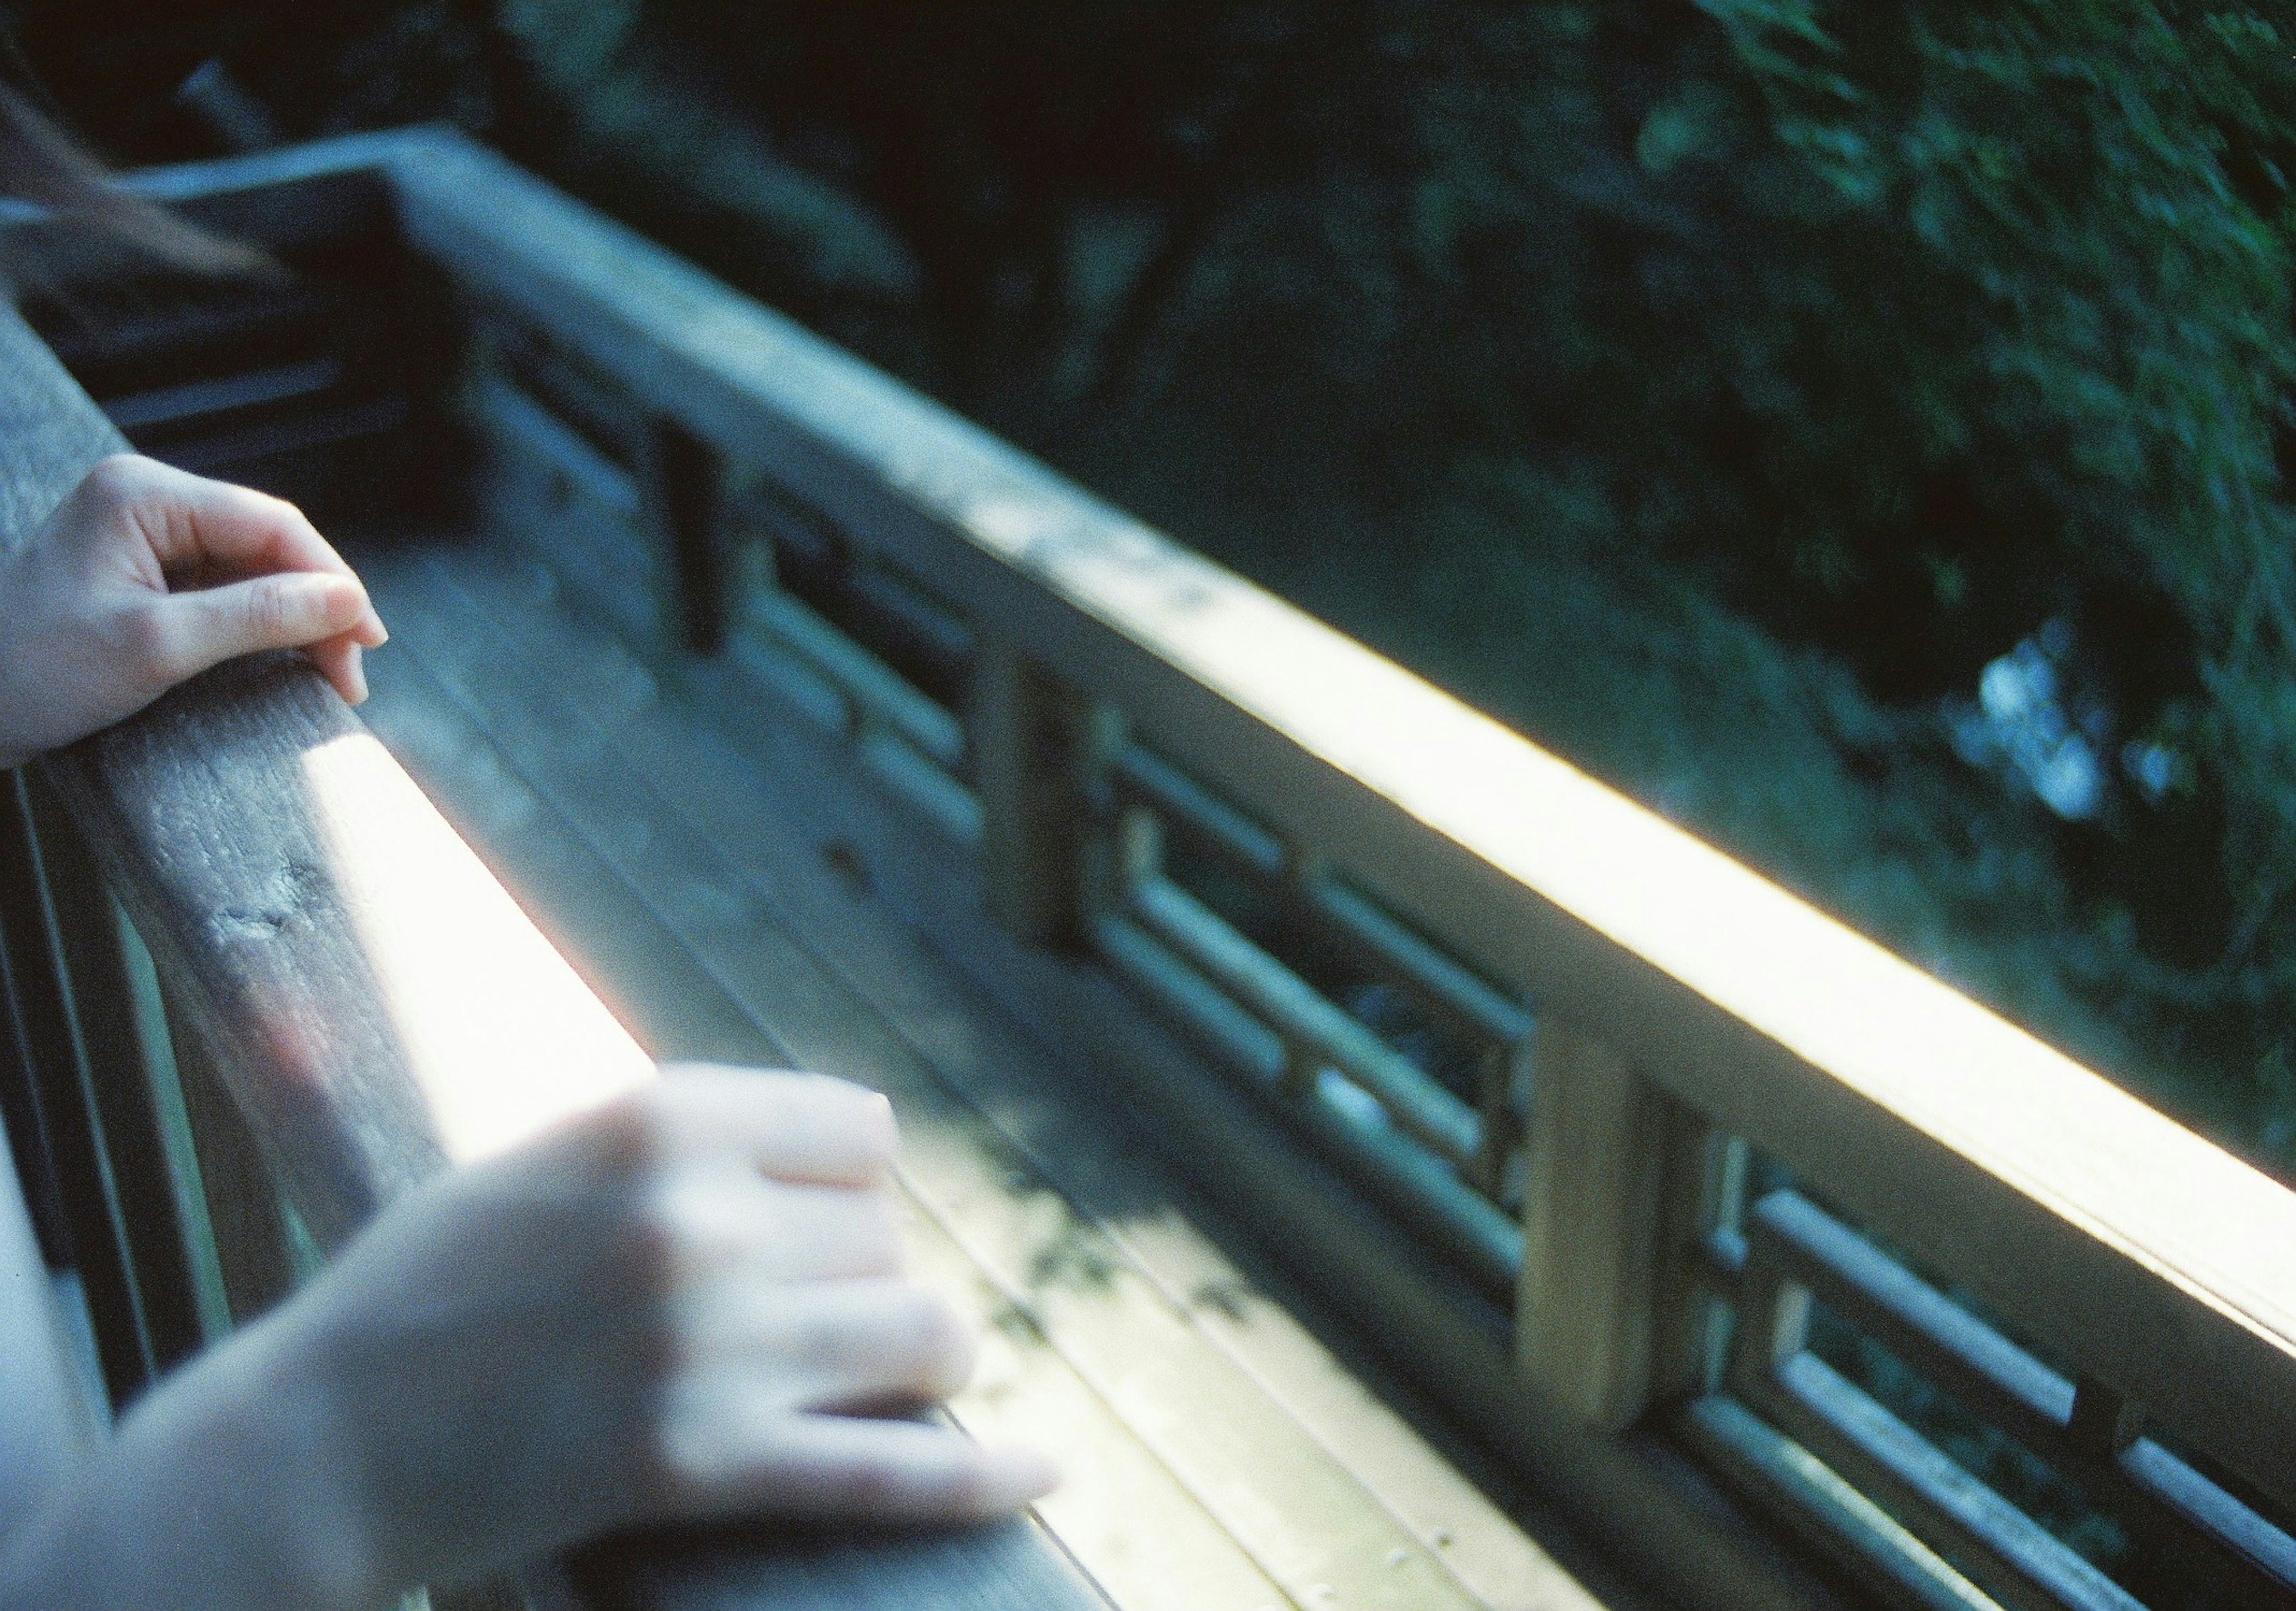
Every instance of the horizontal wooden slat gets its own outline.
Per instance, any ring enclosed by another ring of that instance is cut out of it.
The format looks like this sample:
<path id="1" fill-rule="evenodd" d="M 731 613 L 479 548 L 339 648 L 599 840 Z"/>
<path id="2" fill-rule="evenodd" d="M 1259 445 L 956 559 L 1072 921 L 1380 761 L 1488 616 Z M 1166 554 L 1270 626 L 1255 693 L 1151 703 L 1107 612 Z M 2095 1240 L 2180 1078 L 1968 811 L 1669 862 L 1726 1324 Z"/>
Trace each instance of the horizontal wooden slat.
<path id="1" fill-rule="evenodd" d="M 1602 1031 L 1654 1080 L 1824 1185 L 1855 1212 L 1964 1281 L 2024 1330 L 2052 1339 L 2079 1369 L 2144 1400 L 2155 1418 L 2292 1506 L 2296 1500 L 2296 1196 L 2014 1026 L 1426 683 L 1084 494 L 1022 455 L 476 148 L 440 136 L 390 158 L 409 235 L 482 295 L 514 309 L 735 460 L 764 469 L 1089 694 L 1123 707 L 1158 746 L 1490 976 L 1540 993 Z"/>

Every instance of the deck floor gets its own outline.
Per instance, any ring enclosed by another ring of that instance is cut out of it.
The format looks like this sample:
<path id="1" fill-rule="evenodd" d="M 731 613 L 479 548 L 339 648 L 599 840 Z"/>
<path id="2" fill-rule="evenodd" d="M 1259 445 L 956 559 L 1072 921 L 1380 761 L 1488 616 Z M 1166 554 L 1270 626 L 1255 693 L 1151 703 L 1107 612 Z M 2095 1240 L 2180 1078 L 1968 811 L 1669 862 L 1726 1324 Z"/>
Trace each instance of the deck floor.
<path id="1" fill-rule="evenodd" d="M 755 680 L 710 661 L 650 662 L 572 597 L 541 559 L 504 547 L 406 540 L 354 551 L 395 637 L 371 662 L 370 723 L 607 1002 L 656 1056 L 801 1066 L 847 1076 L 889 1092 L 902 1119 L 914 1262 L 974 1309 L 988 1328 L 981 1371 L 953 1410 L 978 1433 L 1036 1440 L 1063 1459 L 1070 1480 L 1039 1508 L 1043 1521 L 1110 1603 L 1128 1611 L 1324 1611 L 1357 1607 L 1562 1611 L 1605 1604 L 1370 1392 L 1203 1230 L 1205 1217 L 1080 1068 L 1012 1022 L 877 901 L 856 814 L 884 811 L 835 744 Z M 1063 1597 L 1016 1585 L 1013 1605 L 1064 1603 Z"/>

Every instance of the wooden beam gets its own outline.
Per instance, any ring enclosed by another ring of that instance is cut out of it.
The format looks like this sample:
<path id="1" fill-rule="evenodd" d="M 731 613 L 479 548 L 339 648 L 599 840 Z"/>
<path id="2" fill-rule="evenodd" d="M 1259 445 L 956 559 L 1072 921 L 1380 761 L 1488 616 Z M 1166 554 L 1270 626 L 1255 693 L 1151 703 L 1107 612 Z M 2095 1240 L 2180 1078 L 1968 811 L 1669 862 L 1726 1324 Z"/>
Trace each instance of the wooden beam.
<path id="1" fill-rule="evenodd" d="M 742 463 L 775 476 L 1085 695 L 1119 707 L 1165 751 L 1487 974 L 1591 1024 L 1661 1087 L 1816 1182 L 1847 1210 L 1970 1286 L 1984 1302 L 2289 1505 L 2296 1495 L 2296 1195 L 1854 932 L 1399 668 L 1088 496 L 1033 461 L 669 255 L 464 142 L 440 134 L 390 158 L 410 238 L 480 295 L 514 310 Z"/>

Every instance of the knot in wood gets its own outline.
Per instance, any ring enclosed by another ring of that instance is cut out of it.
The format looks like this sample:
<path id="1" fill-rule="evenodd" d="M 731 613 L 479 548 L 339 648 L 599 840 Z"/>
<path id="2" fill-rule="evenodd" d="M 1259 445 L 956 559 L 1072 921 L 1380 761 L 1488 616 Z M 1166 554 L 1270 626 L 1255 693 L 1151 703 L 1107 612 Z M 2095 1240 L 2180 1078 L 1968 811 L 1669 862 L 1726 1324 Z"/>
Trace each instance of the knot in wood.
<path id="1" fill-rule="evenodd" d="M 274 940 L 294 931 L 309 931 L 317 907 L 324 900 L 328 880 L 323 869 L 307 863 L 287 859 L 277 864 L 269 875 L 246 891 L 242 899 L 220 906 L 209 918 L 210 935 L 217 945 Z"/>

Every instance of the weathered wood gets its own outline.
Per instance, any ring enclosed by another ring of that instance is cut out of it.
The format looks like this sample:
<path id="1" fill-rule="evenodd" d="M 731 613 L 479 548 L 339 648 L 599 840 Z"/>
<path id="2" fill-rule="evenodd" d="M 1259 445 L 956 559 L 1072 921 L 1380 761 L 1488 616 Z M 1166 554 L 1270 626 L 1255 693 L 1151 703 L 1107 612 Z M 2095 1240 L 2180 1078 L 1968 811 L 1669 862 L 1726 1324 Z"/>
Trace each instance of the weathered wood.
<path id="1" fill-rule="evenodd" d="M 487 1155 L 571 1113 L 655 1077 L 651 1062 L 363 727 L 299 658 L 266 656 L 219 668 L 119 727 L 43 763 L 170 982 L 180 1022 L 199 1041 L 192 1066 L 217 1073 L 315 1237 L 337 1246 L 388 1200 L 448 1163 Z M 690 1568 L 666 1560 L 655 1574 L 678 1586 L 644 1603 L 843 1605 L 862 1583 L 903 1605 L 1079 1607 L 1092 1598 L 1036 1532 L 1015 1527 L 934 1540 L 850 1542 L 784 1560 L 750 1548 Z M 118 439 L 13 315 L 0 315 L 0 534 L 17 541 Z M 278 1250 L 258 1233 L 235 1295 L 250 1310 L 272 1295 Z"/>
<path id="2" fill-rule="evenodd" d="M 600 1611 L 757 1611 L 762 1607 L 811 1607 L 844 1611 L 1034 1611 L 1101 1603 L 1079 1572 L 1023 1523 L 960 1533 L 890 1535 L 857 1550 L 851 1536 L 766 1531 L 685 1540 L 640 1539 L 631 1547 L 609 1544 L 592 1551 L 579 1565 L 577 1580 Z"/>
<path id="3" fill-rule="evenodd" d="M 292 1291 L 297 1277 L 295 1251 L 284 1219 L 278 1182 L 245 1118 L 213 1062 L 203 1037 L 191 1032 L 193 1011 L 177 999 L 168 1007 L 178 1080 L 190 1124 L 229 1318 L 236 1325 L 257 1318 Z"/>
<path id="4" fill-rule="evenodd" d="M 448 136 L 421 136 L 360 148 L 391 176 L 411 236 L 487 299 L 515 310 L 742 471 L 767 473 L 1028 653 L 1083 698 L 1111 702 L 1183 764 L 1487 974 L 1587 1025 L 1721 1132 L 1747 1136 L 1863 1220 L 1961 1281 L 2095 1382 L 2285 1500 L 2295 1495 L 2296 1199 L 1980 1008 L 1383 662 L 1086 497 L 1061 480 L 680 264 Z M 1632 1360 L 1632 1306 L 1613 1310 L 1612 1348 L 1593 1356 Z M 1613 1421 L 1635 1396 L 1603 1388 L 1588 1400 Z"/>
<path id="5" fill-rule="evenodd" d="M 972 784 L 981 803 L 980 869 L 985 900 L 993 919 L 1024 943 L 1070 949 L 1082 941 L 1089 818 L 1083 785 L 1089 720 L 1072 698 L 1015 644 L 992 634 L 979 643 L 965 721 Z"/>
<path id="6" fill-rule="evenodd" d="M 285 1183 L 291 1202 L 323 1247 L 338 1246 L 382 1204 L 452 1161 L 487 1155 L 562 1116 L 652 1077 L 649 1062 L 307 663 L 283 655 L 235 662 L 186 686 L 135 719 L 59 757 L 50 766 L 214 1059 Z"/>
<path id="7" fill-rule="evenodd" d="M 890 1085 L 915 1147 L 922 1127 L 935 1138 L 909 1175 L 957 1222 L 1004 1239 L 1008 1203 L 1024 1207 L 1006 1269 L 1089 1272 L 1102 1262 L 1129 1262 L 1382 1503 L 1494 1611 L 1560 1611 L 1589 1604 L 1586 1590 L 1312 1339 L 1286 1309 L 1214 1245 L 1176 1182 L 1139 1145 L 1151 1122 L 1105 1079 L 1103 1061 L 1064 1039 L 1051 1052 L 919 943 L 888 904 L 894 864 L 855 815 L 898 819 L 835 774 L 808 719 L 739 684 L 737 666 L 687 664 L 669 685 L 568 606 L 530 562 L 463 553 L 423 563 L 406 576 L 397 555 L 368 566 L 401 636 L 441 645 L 439 657 L 416 647 L 424 673 L 457 671 L 472 719 L 519 733 L 518 748 L 559 779 L 553 796 L 593 818 L 621 794 L 652 795 L 709 849 L 677 829 L 594 833 L 636 886 L 659 893 L 686 884 L 665 870 L 687 857 L 724 866 L 698 882 L 713 898 L 679 904 L 687 948 L 763 958 L 756 935 L 767 929 L 793 937 L 810 960 L 760 969 L 751 997 L 767 1026 L 807 1016 L 827 1036 L 870 1036 L 842 1055 L 882 1081 L 907 1068 L 910 1050 L 929 1067 Z M 1119 1475 L 1111 1446 L 1080 1440 L 1088 1409 L 1033 1375 L 1007 1392 L 992 1369 L 987 1393 L 966 1402 L 968 1418 L 992 1405 L 1090 1448 L 1044 1513 L 1056 1534 L 1125 1607 L 1223 1604 L 1171 1520 L 1150 1512 L 1147 1489 Z M 378 663 L 377 727 L 452 810 L 463 798 L 496 792 L 482 762 L 460 752 L 389 659 Z M 1075 1205 L 1115 1247 L 1086 1258 L 1041 1210 L 1039 1180 Z M 1283 1525 L 1306 1534 L 1344 1525 L 1344 1514 L 1308 1511 L 1295 1484 L 1259 1484 Z M 1133 1418 L 1166 1425 L 1201 1408 L 1193 1385 L 1166 1377 L 1178 1395 L 1139 1400 Z M 499 647 L 521 668 L 515 697 L 484 671 L 474 628 L 494 622 Z M 868 891 L 823 861 L 818 846 L 844 835 L 873 872 Z M 804 980 L 813 958 L 867 1007 L 847 1008 Z M 522 710 L 532 702 L 580 713 L 579 722 L 533 724 Z M 953 907 L 970 907 L 970 890 L 939 863 L 937 880 Z M 824 1056 L 801 1030 L 781 1028 L 775 1037 Z M 701 711 L 742 713 L 735 732 L 700 719 Z M 1056 1345 L 1066 1333 L 1056 1311 L 1037 1314 Z M 882 1043 L 867 1027 L 881 1019 L 899 1040 Z"/>
<path id="8" fill-rule="evenodd" d="M 78 1099 L 132 1294 L 144 1354 L 144 1385 L 194 1352 L 205 1342 L 193 1252 L 194 1227 L 184 1221 L 187 1204 L 171 1169 L 159 1111 L 159 1087 L 172 1079 L 164 1027 L 155 1023 L 157 1003 L 142 996 L 128 948 L 135 942 L 78 834 L 50 793 L 33 777 L 24 779 L 77 1046 Z M 127 1404 L 115 1385 L 115 1405 Z"/>
<path id="9" fill-rule="evenodd" d="M 53 1191 L 61 1234 L 54 1250 L 78 1275 L 87 1311 L 94 1326 L 107 1410 L 119 1410 L 148 1384 L 158 1369 L 136 1284 L 133 1249 L 102 1145 L 102 1124 L 93 1103 L 94 1078 L 64 943 L 72 914 L 60 908 L 47 870 L 25 779 L 12 772 L 0 777 L 0 949 L 8 982 L 10 1015 L 19 1040 L 25 1083 L 20 1114 L 37 1127 L 47 1179 L 34 1185 Z"/>
<path id="10" fill-rule="evenodd" d="M 1537 1024 L 1523 1221 L 1524 1254 L 1518 1292 L 1516 1352 L 1526 1377 L 1588 1426 L 1619 1432 L 1639 1418 L 1648 1401 L 1658 1310 L 1663 1302 L 1688 1295 L 1660 1293 L 1658 1284 L 1667 1130 L 1659 1095 L 1609 1047 L 1547 1014 Z"/>
<path id="11" fill-rule="evenodd" d="M 477 663 L 475 626 L 491 621 L 523 664 L 618 736 L 621 761 L 570 736 L 565 750 L 593 769 L 562 799 L 606 796 L 635 777 L 691 778 L 680 809 L 788 915 L 780 926 L 850 968 L 879 1010 L 898 1014 L 914 1044 L 932 1048 L 941 1075 L 999 1119 L 1016 1111 L 1012 1084 L 1047 1045 L 1073 1059 L 1036 1075 L 1042 1103 L 1078 1086 L 1078 1067 L 1141 1126 L 1166 1133 L 1210 1197 L 1254 1217 L 1328 1289 L 1357 1295 L 1349 1318 L 1411 1363 L 1496 1444 L 1539 1447 L 1568 1478 L 1577 1513 L 1599 1519 L 1612 1547 L 1663 1563 L 1664 1582 L 1681 1603 L 1758 1607 L 1828 1603 L 1808 1579 L 1737 1529 L 1710 1491 L 1687 1503 L 1651 1465 L 1613 1439 L 1587 1436 L 1522 1393 L 1487 1317 L 1461 1311 L 1458 1278 L 1364 1211 L 1360 1200 L 1247 1098 L 1212 1079 L 1095 971 L 1013 942 L 985 918 L 971 879 L 951 876 L 945 846 L 854 784 L 809 722 L 770 715 L 774 702 L 728 662 L 689 662 L 676 670 L 678 686 L 738 736 L 750 760 L 685 742 L 660 711 L 660 674 L 594 643 L 577 654 L 545 625 L 553 608 L 547 581 L 489 586 L 484 569 L 466 560 L 452 572 L 474 602 L 429 639 L 443 661 Z M 1583 1592 L 1550 1565 L 1530 1566 L 1521 1533 L 1488 1520 L 1479 1530 L 1439 1509 L 1418 1535 L 1439 1556 L 1471 1549 L 1502 1587 L 1484 1590 L 1494 1607 L 1581 1606 Z M 1031 1149 L 1064 1193 L 1094 1200 L 1133 1247 L 1175 1226 L 1166 1215 L 1140 1216 L 1140 1193 L 1070 1166 L 1093 1157 L 1111 1169 L 1142 1143 L 1128 1134 L 1073 1122 Z M 1232 1266 L 1150 1259 L 1176 1305 L 1219 1305 L 1240 1283 Z M 1384 1484 L 1410 1478 L 1408 1458 L 1374 1443 L 1352 1468 L 1397 1506 L 1405 1500 Z M 1017 1013 L 1032 1033 L 985 1043 L 973 981 Z M 822 846 L 840 843 L 867 874 L 867 888 L 818 875 Z M 1318 1393 L 1293 1411 L 1320 1442 L 1345 1435 Z M 901 921 L 936 934 L 941 954 L 884 948 Z M 467 785 L 469 810 L 510 789 L 477 765 Z M 870 1053 L 852 1066 L 880 1081 L 900 1066 L 898 1053 Z M 805 998 L 794 979 L 776 974 L 769 998 L 784 1013 Z M 978 970 L 965 985 L 933 984 L 950 961 Z M 394 596 L 406 634 L 423 635 L 411 596 Z M 534 804 L 512 797 L 502 810 L 504 828 L 532 815 Z M 633 850 L 652 843 L 651 833 L 606 835 Z M 705 910 L 724 901 L 724 880 L 709 878 Z M 405 739 L 428 749 L 427 723 L 415 722 Z M 1271 1366 L 1253 1353 L 1247 1368 L 1263 1382 Z M 1116 1600 L 1133 1605 L 1136 1585 L 1126 1581 Z M 570 868 L 552 879 L 585 887 Z M 399 675 L 381 662 L 379 687 Z M 899 922 L 872 916 L 882 902 Z M 472 694 L 467 709 L 496 708 Z"/>
<path id="12" fill-rule="evenodd" d="M 1047 1524 L 1127 1611 L 1306 1597 L 1321 1582 L 1349 1604 L 1460 1605 L 1431 1549 L 1384 1514 L 1349 1471 L 1151 1286 L 1101 1226 L 1062 1210 L 1010 1142 L 948 1094 L 939 1073 L 883 1024 L 876 1001 L 849 996 L 803 949 L 820 930 L 781 915 L 797 884 L 833 884 L 835 875 L 792 846 L 770 880 L 742 872 L 743 846 L 786 843 L 793 829 L 753 784 L 706 785 L 712 757 L 677 732 L 695 719 L 653 698 L 653 682 L 602 672 L 601 645 L 578 641 L 548 599 L 488 588 L 485 604 L 452 596 L 449 579 L 485 574 L 476 558 L 433 565 L 394 586 L 392 561 L 375 568 L 410 659 L 378 667 L 380 720 L 387 736 L 403 733 L 417 772 L 434 763 L 460 776 L 439 787 L 449 801 L 485 792 L 488 769 L 443 736 L 437 711 L 493 733 L 560 823 L 526 826 L 515 855 L 549 882 L 530 898 L 565 919 L 616 885 L 642 896 L 647 913 L 602 912 L 582 929 L 664 925 L 663 951 L 683 949 L 805 1064 L 866 1078 L 893 1097 L 907 1137 L 905 1179 L 928 1219 L 920 1252 L 950 1291 L 974 1285 L 1005 1327 L 992 1350 L 1021 1377 L 957 1401 L 959 1420 L 1046 1440 L 1069 1457 L 1070 1485 L 1044 1506 Z M 758 830 L 707 837 L 682 816 L 717 798 Z M 575 834 L 594 845 L 611 867 L 585 877 L 537 842 Z M 505 678 L 472 629 L 501 621 L 521 670 Z M 976 1007 L 939 1037 L 977 1071 L 982 1054 L 966 1046 L 985 1014 Z M 848 909 L 828 926 L 843 933 L 870 919 Z M 906 994 L 927 982 L 905 978 L 877 988 Z M 693 997 L 672 978 L 655 987 Z"/>
<path id="13" fill-rule="evenodd" d="M 721 539 L 722 474 L 719 456 L 674 421 L 657 422 L 648 434 L 644 469 L 644 518 L 675 584 L 667 604 L 670 618 L 668 639 L 696 653 L 715 653 L 725 641 L 726 610 L 726 560 Z"/>
<path id="14" fill-rule="evenodd" d="M 2287 1503 L 2296 1498 L 2296 1196 L 1997 1016 L 1421 680 L 1079 492 L 1036 464 L 664 253 L 476 150 L 444 139 L 391 159 L 411 239 L 472 285 L 521 313 L 733 457 L 768 471 L 1093 697 L 1116 703 L 1174 754 L 1485 972 L 1595 1024 L 1649 1077 L 1817 1181 L 1853 1212 L 1966 1282 L 1981 1298 Z"/>

